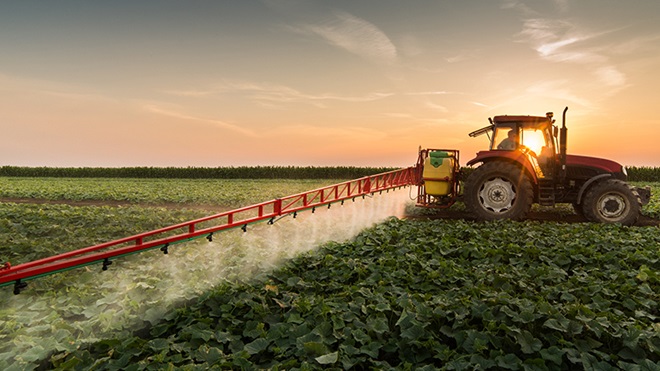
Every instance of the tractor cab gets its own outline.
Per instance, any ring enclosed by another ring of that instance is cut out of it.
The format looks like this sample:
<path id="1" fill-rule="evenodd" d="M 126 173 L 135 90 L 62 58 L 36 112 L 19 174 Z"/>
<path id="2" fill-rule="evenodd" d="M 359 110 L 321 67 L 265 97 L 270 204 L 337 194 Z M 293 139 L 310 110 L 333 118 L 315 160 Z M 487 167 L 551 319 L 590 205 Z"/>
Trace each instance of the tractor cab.
<path id="1" fill-rule="evenodd" d="M 528 171 L 536 177 L 544 178 L 551 177 L 555 170 L 555 166 L 558 153 L 557 136 L 557 128 L 553 125 L 554 121 L 552 111 L 544 116 L 511 116 L 507 115 L 497 116 L 488 120 L 492 123 L 488 126 L 470 133 L 471 138 L 485 134 L 488 135 L 490 144 L 488 150 L 479 152 L 478 156 L 479 162 L 487 157 L 507 157 L 525 164 Z"/>

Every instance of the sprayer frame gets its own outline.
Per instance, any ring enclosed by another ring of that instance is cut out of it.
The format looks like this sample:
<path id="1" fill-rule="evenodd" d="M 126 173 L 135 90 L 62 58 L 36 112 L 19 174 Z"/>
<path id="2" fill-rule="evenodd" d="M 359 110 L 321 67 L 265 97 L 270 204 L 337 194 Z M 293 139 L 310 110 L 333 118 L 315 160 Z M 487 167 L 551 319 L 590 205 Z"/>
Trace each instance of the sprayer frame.
<path id="1" fill-rule="evenodd" d="M 245 232 L 249 224 L 266 221 L 272 224 L 277 218 L 288 215 L 296 216 L 298 212 L 309 210 L 314 212 L 317 207 L 325 206 L 329 207 L 334 203 L 341 202 L 416 184 L 415 167 L 409 167 L 344 182 L 264 202 L 139 234 L 26 263 L 15 265 L 5 263 L 0 269 L 0 287 L 14 285 L 14 293 L 18 295 L 26 286 L 26 281 L 48 275 L 93 264 L 103 263 L 101 271 L 106 271 L 116 258 L 159 248 L 165 255 L 174 244 L 188 241 L 198 238 L 206 238 L 212 242 L 214 233 L 240 227 Z M 171 236 L 176 230 L 183 233 Z"/>

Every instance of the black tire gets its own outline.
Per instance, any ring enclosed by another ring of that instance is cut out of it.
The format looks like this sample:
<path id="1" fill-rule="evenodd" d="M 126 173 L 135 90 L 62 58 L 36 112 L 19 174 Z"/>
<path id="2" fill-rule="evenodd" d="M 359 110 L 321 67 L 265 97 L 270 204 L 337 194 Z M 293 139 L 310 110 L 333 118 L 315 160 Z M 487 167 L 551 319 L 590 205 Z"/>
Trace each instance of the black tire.
<path id="1" fill-rule="evenodd" d="M 533 190 L 530 179 L 521 168 L 511 163 L 499 161 L 485 163 L 473 171 L 465 182 L 464 199 L 467 210 L 479 220 L 493 220 L 506 219 L 519 220 L 525 218 L 530 209 L 533 202 Z"/>
<path id="2" fill-rule="evenodd" d="M 636 193 L 623 181 L 614 179 L 610 179 L 600 182 L 593 186 L 586 194 L 582 204 L 585 217 L 590 221 L 604 223 L 618 223 L 624 225 L 631 225 L 635 224 L 640 214 L 641 206 Z"/>

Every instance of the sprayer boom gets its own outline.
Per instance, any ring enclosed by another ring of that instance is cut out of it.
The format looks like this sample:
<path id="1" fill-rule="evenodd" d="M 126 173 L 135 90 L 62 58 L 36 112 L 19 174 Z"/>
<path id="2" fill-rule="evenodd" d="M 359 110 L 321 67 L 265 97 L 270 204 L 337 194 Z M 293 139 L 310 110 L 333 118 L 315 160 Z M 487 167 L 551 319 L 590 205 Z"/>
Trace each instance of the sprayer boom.
<path id="1" fill-rule="evenodd" d="M 317 207 L 330 206 L 334 203 L 378 193 L 416 184 L 416 172 L 414 166 L 341 183 L 252 205 L 124 238 L 13 266 L 7 263 L 0 267 L 0 287 L 14 284 L 14 293 L 17 294 L 28 285 L 25 281 L 52 274 L 93 264 L 102 263 L 102 271 L 107 270 L 115 258 L 159 248 L 164 254 L 168 254 L 170 247 L 175 244 L 203 237 L 212 242 L 215 233 L 239 227 L 245 232 L 249 224 L 266 221 L 271 224 L 280 217 L 291 215 L 295 218 L 298 212 L 309 210 L 314 212 Z"/>

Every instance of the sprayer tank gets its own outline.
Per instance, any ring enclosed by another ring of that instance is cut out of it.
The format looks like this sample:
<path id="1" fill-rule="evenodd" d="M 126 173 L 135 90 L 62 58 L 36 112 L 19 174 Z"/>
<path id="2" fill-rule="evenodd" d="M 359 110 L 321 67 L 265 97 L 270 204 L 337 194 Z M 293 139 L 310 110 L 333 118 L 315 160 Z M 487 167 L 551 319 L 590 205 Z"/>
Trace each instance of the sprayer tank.
<path id="1" fill-rule="evenodd" d="M 435 196 L 444 196 L 449 194 L 452 190 L 454 162 L 457 160 L 450 153 L 443 151 L 434 151 L 429 153 L 429 156 L 425 159 L 422 177 L 424 181 L 425 190 L 427 194 Z"/>

